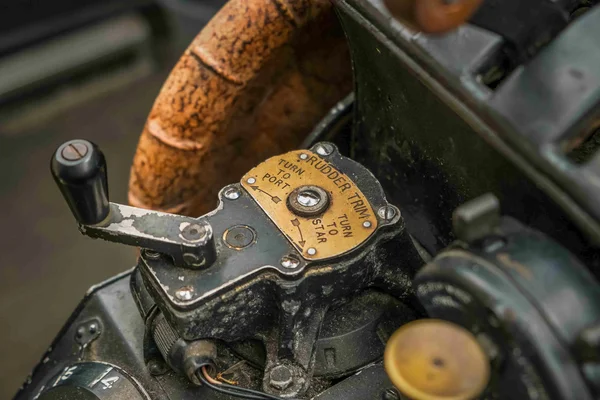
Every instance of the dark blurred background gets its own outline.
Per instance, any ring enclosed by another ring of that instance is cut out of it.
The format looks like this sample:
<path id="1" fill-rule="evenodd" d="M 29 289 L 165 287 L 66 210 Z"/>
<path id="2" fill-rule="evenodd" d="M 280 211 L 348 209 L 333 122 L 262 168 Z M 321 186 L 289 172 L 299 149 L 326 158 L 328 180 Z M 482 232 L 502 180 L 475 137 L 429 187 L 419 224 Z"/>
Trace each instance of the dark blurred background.
<path id="1" fill-rule="evenodd" d="M 2 326 L 0 337 L 0 399 L 11 399 L 90 286 L 132 267 L 135 261 L 135 250 L 126 247 L 88 239 L 79 234 L 75 222 L 52 179 L 49 170 L 50 156 L 61 142 L 74 138 L 84 138 L 99 144 L 107 156 L 111 200 L 125 203 L 130 166 L 140 132 L 156 95 L 169 72 L 188 43 L 222 5 L 224 0 L 14 0 L 0 4 L 0 208 L 0 319 Z"/>

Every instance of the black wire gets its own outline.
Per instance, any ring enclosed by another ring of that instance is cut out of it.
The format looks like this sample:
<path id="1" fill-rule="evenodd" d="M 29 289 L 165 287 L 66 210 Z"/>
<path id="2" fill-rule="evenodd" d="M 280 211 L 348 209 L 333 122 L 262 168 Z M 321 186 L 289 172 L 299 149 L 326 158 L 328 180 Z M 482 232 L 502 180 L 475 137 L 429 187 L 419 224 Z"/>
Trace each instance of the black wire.
<path id="1" fill-rule="evenodd" d="M 284 400 L 280 397 L 248 388 L 244 388 L 224 383 L 217 385 L 213 384 L 206 379 L 200 369 L 197 373 L 198 378 L 202 381 L 202 383 L 213 389 L 223 393 L 231 395 L 237 397 L 248 399 L 265 400 Z"/>
<path id="2" fill-rule="evenodd" d="M 236 386 L 223 383 L 222 386 L 224 386 L 230 389 L 236 389 L 241 391 L 246 392 L 252 395 L 258 396 L 262 396 L 262 399 L 275 400 L 284 400 L 281 397 L 263 392 L 247 388 L 243 388 Z M 291 399 L 289 400 L 293 400 L 295 399 Z"/>
<path id="3" fill-rule="evenodd" d="M 246 399 L 263 400 L 266 398 L 261 396 L 261 397 L 241 392 L 229 390 L 225 388 L 221 387 L 223 385 L 216 385 L 209 382 L 204 376 L 201 371 L 198 371 L 197 376 L 203 384 L 212 389 L 216 391 L 236 397 Z"/>

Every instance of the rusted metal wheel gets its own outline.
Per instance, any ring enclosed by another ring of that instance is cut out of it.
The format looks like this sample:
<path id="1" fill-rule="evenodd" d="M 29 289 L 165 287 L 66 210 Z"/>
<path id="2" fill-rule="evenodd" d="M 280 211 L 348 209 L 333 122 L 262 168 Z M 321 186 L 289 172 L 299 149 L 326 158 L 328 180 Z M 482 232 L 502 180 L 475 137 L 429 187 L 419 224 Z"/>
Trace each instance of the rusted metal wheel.
<path id="1" fill-rule="evenodd" d="M 218 191 L 222 186 L 236 181 L 252 166 L 274 154 L 296 147 L 328 109 L 351 90 L 351 73 L 348 49 L 329 0 L 230 0 L 199 34 L 185 52 L 169 76 L 155 102 L 140 138 L 130 177 L 129 200 L 132 205 L 190 215 L 200 215 L 215 207 Z"/>

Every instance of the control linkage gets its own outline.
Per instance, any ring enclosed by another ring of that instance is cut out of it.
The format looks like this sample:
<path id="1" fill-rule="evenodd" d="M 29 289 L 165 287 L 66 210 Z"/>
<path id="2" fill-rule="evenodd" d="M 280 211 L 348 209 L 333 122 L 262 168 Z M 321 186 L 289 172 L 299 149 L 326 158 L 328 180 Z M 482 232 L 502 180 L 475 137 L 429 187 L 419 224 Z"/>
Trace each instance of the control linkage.
<path id="1" fill-rule="evenodd" d="M 194 218 L 139 208 L 110 202 L 108 194 L 107 169 L 104 155 L 96 145 L 86 140 L 76 139 L 62 144 L 53 155 L 51 162 L 52 174 L 80 227 L 81 232 L 87 236 L 147 249 L 149 253 L 156 252 L 171 256 L 175 265 L 190 268 L 205 268 L 211 265 L 216 258 L 216 253 L 212 227 L 204 218 Z"/>

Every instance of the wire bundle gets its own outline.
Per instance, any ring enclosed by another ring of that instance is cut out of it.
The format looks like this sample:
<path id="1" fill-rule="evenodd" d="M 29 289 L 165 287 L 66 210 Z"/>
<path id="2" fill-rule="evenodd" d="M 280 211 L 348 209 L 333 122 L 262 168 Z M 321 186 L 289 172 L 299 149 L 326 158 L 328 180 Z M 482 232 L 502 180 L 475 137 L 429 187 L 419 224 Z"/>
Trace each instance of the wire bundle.
<path id="1" fill-rule="evenodd" d="M 281 397 L 255 390 L 236 386 L 221 382 L 211 377 L 208 371 L 207 366 L 203 366 L 196 374 L 199 380 L 208 387 L 216 391 L 232 396 L 245 399 L 266 400 L 283 400 Z"/>

